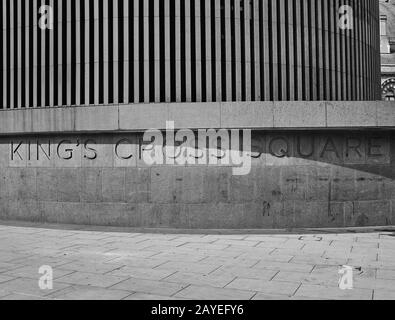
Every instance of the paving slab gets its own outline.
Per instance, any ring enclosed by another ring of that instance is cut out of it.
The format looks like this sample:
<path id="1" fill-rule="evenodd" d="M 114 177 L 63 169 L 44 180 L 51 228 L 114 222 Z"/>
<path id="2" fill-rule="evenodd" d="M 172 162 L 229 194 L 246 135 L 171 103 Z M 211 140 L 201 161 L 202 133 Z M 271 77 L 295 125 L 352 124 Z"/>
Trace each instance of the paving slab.
<path id="1" fill-rule="evenodd" d="M 83 299 L 148 300 L 187 299 L 210 300 L 214 299 L 295 300 L 346 300 L 350 299 L 365 300 L 395 300 L 395 239 L 390 232 L 342 233 L 289 234 L 191 234 L 143 233 L 99 228 L 88 230 L 66 228 L 16 224 L 12 226 L 0 224 L 0 299 L 15 300 L 58 299 L 62 300 Z M 53 268 L 53 290 L 43 290 L 39 289 L 39 267 L 47 265 Z M 339 269 L 346 264 L 353 269 L 353 290 L 343 290 L 339 288 Z"/>

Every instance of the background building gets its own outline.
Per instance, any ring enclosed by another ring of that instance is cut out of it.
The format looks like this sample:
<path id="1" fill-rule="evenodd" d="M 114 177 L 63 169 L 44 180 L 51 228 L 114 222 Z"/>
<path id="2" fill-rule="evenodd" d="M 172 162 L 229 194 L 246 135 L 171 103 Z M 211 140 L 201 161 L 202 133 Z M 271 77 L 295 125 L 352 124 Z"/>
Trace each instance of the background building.
<path id="1" fill-rule="evenodd" d="M 395 198 L 392 129 L 395 125 L 392 105 L 380 101 L 379 18 L 379 2 L 375 0 L 334 1 L 310 0 L 133 0 L 44 0 L 40 1 L 2 0 L 0 8 L 3 30 L 0 41 L 3 58 L 0 91 L 2 106 L 0 114 L 0 215 L 2 219 L 20 219 L 29 221 L 145 227 L 216 228 L 267 228 L 391 225 Z M 252 167 L 249 175 L 235 177 L 229 164 L 191 166 L 161 165 L 149 166 L 142 160 L 143 132 L 151 128 L 166 130 L 166 122 L 174 123 L 175 129 L 252 129 Z M 43 18 L 53 9 L 53 28 L 44 28 L 49 22 Z"/>
<path id="2" fill-rule="evenodd" d="M 382 78 L 381 82 L 382 88 L 382 98 L 385 100 L 395 100 L 395 2 L 391 0 L 380 0 L 380 27 L 381 49 L 381 66 Z"/>

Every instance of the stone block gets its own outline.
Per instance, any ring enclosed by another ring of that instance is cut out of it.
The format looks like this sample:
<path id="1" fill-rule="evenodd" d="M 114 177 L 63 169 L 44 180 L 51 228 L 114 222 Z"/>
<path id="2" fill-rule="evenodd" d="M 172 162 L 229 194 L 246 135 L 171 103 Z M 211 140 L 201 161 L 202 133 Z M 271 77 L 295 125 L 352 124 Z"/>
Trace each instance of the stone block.
<path id="1" fill-rule="evenodd" d="M 81 169 L 67 168 L 62 169 L 56 169 L 56 182 L 57 200 L 61 202 L 80 202 L 81 188 L 82 182 Z"/>
<path id="2" fill-rule="evenodd" d="M 281 191 L 283 198 L 289 200 L 302 200 L 306 199 L 306 191 L 308 188 L 308 172 L 305 167 L 301 166 L 294 166 L 290 167 L 281 167 L 281 179 L 280 183 Z"/>
<path id="3" fill-rule="evenodd" d="M 382 181 L 380 188 L 381 194 L 381 198 L 384 199 L 395 199 L 395 168 L 391 166 L 383 166 L 378 168 L 379 172 L 379 176 Z"/>
<path id="4" fill-rule="evenodd" d="M 81 209 L 84 204 L 71 202 L 67 203 L 49 202 L 41 202 L 40 207 L 42 211 L 46 221 L 50 223 L 67 224 L 86 225 L 90 224 L 89 214 L 85 211 Z"/>
<path id="5" fill-rule="evenodd" d="M 271 209 L 273 216 L 274 224 L 274 228 L 278 229 L 293 228 L 295 225 L 295 219 L 294 208 L 295 206 L 294 201 L 285 201 L 281 202 L 275 202 L 271 203 Z"/>
<path id="6" fill-rule="evenodd" d="M 383 200 L 381 201 L 359 201 L 354 203 L 354 212 L 353 220 L 354 226 L 358 227 L 371 226 L 386 226 L 391 224 L 391 205 L 390 201 Z"/>
<path id="7" fill-rule="evenodd" d="M 195 103 L 191 104 L 183 103 L 173 103 L 168 105 L 169 114 L 168 115 L 168 121 L 174 121 L 175 128 L 182 129 L 196 129 L 205 128 L 214 129 L 221 128 L 221 107 L 219 103 Z"/>
<path id="8" fill-rule="evenodd" d="M 158 129 L 162 129 L 166 128 L 166 121 L 168 118 L 168 104 L 136 104 L 132 105 L 119 105 L 119 130 L 135 130 Z"/>
<path id="9" fill-rule="evenodd" d="M 37 168 L 36 172 L 37 188 L 37 199 L 41 201 L 57 201 L 57 169 L 45 168 L 46 169 L 41 168 Z"/>
<path id="10" fill-rule="evenodd" d="M 323 223 L 322 227 L 329 227 L 338 228 L 351 226 L 347 224 L 346 216 L 346 212 L 345 208 L 346 204 L 343 202 L 330 202 L 326 204 L 326 205 L 328 209 L 328 214 L 324 216 Z"/>
<path id="11" fill-rule="evenodd" d="M 137 205 L 133 203 L 130 203 L 126 204 L 119 204 L 114 207 L 115 210 L 119 210 L 120 214 L 120 226 L 134 227 L 136 228 L 141 227 L 142 223 L 142 216 Z"/>
<path id="12" fill-rule="evenodd" d="M 9 200 L 8 205 L 8 213 L 9 217 L 13 220 L 18 220 L 32 222 L 42 222 L 42 218 L 41 211 L 39 208 L 38 202 L 35 200 L 23 200 Z"/>
<path id="13" fill-rule="evenodd" d="M 378 126 L 381 127 L 392 127 L 392 129 L 395 125 L 395 116 L 394 109 L 395 107 L 393 102 L 392 102 L 381 101 L 376 103 L 377 107 L 377 118 Z"/>
<path id="14" fill-rule="evenodd" d="M 367 102 L 348 102 L 343 101 L 339 102 L 326 102 L 327 114 L 327 124 L 328 128 L 344 128 L 348 127 L 365 128 L 369 127 L 373 128 L 377 126 L 377 106 L 375 102 L 365 101 Z"/>
<path id="15" fill-rule="evenodd" d="M 353 201 L 355 198 L 356 181 L 355 180 L 355 171 L 356 170 L 342 167 L 333 167 L 331 176 L 330 185 L 331 189 L 330 190 L 330 200 L 335 201 Z"/>
<path id="16" fill-rule="evenodd" d="M 125 202 L 125 176 L 126 168 L 104 168 L 102 171 L 102 196 L 104 202 Z"/>
<path id="17" fill-rule="evenodd" d="M 2 116 L 0 118 L 0 134 L 7 134 L 26 133 L 33 132 L 33 122 L 32 113 L 30 109 L 20 109 L 16 110 L 7 110 L 2 112 Z"/>
<path id="18" fill-rule="evenodd" d="M 251 175 L 240 176 L 236 176 L 232 175 L 229 180 L 230 184 L 230 189 L 229 187 L 230 195 L 230 202 L 246 202 L 253 201 L 255 197 L 255 178 Z"/>
<path id="19" fill-rule="evenodd" d="M 226 128 L 274 128 L 273 117 L 273 102 L 248 102 L 244 103 L 230 102 L 224 102 L 220 104 L 221 110 L 221 127 Z"/>
<path id="20" fill-rule="evenodd" d="M 314 227 L 317 228 L 323 226 L 323 216 L 328 213 L 328 205 L 325 205 L 325 203 L 319 202 L 294 201 L 294 211 L 295 227 L 298 228 Z"/>
<path id="21" fill-rule="evenodd" d="M 187 212 L 184 205 L 176 204 L 154 204 L 149 203 L 145 204 L 138 204 L 137 207 L 141 214 L 141 227 L 162 228 L 187 228 L 188 224 L 188 217 Z"/>
<path id="22" fill-rule="evenodd" d="M 261 201 L 272 202 L 276 202 L 280 201 L 284 198 L 282 193 L 281 186 L 281 167 L 263 167 L 256 170 L 254 175 L 256 182 L 256 199 Z"/>
<path id="23" fill-rule="evenodd" d="M 188 204 L 184 206 L 186 213 L 187 217 L 187 223 L 188 228 L 208 229 L 216 227 L 216 221 L 215 217 L 212 213 L 214 212 L 215 208 L 215 204 L 211 203 L 206 203 L 202 204 Z"/>
<path id="24" fill-rule="evenodd" d="M 142 203 L 149 202 L 151 195 L 151 174 L 149 168 L 126 168 L 125 183 L 125 201 L 131 203 Z"/>
<path id="25" fill-rule="evenodd" d="M 36 199 L 36 174 L 35 169 L 17 168 L 7 168 L 6 173 L 5 186 L 8 191 L 7 198 L 15 200 L 20 199 L 25 200 Z"/>
<path id="26" fill-rule="evenodd" d="M 75 131 L 103 131 L 118 130 L 118 119 L 119 113 L 118 106 L 95 106 L 91 107 L 76 108 L 75 113 Z"/>
<path id="27" fill-rule="evenodd" d="M 271 203 L 267 202 L 261 202 L 251 201 L 243 204 L 243 220 L 244 220 L 243 224 L 245 228 L 252 229 L 257 229 L 261 228 L 266 229 L 272 229 L 274 226 L 274 211 Z"/>
<path id="28" fill-rule="evenodd" d="M 0 198 L 0 220 L 12 220 L 12 217 L 9 216 L 9 200 L 4 198 Z"/>
<path id="29" fill-rule="evenodd" d="M 205 201 L 205 191 L 206 193 L 205 184 L 205 180 L 207 172 L 207 167 L 177 167 L 176 188 L 178 190 L 180 190 L 180 195 L 176 198 L 178 198 L 178 202 L 185 204 L 194 203 L 201 203 Z"/>
<path id="30" fill-rule="evenodd" d="M 177 167 L 172 167 L 163 166 L 161 167 L 155 167 L 151 168 L 151 191 L 150 198 L 152 203 L 172 203 L 179 202 L 181 197 L 181 193 L 180 184 L 177 184 Z"/>
<path id="31" fill-rule="evenodd" d="M 80 170 L 82 175 L 81 188 L 81 193 L 80 197 L 82 202 L 89 202 L 93 203 L 98 202 L 103 202 L 102 189 L 102 170 L 97 168 L 84 168 Z"/>
<path id="32" fill-rule="evenodd" d="M 9 189 L 8 189 L 6 181 L 7 177 L 7 168 L 0 167 L 0 200 L 3 199 L 8 199 L 8 197 Z"/>
<path id="33" fill-rule="evenodd" d="M 125 220 L 123 215 L 121 218 L 121 213 L 119 209 L 119 204 L 109 203 L 99 203 L 101 204 L 93 203 L 84 203 L 82 207 L 81 211 L 83 215 L 88 215 L 90 224 L 94 225 L 109 226 L 120 226 L 125 225 Z"/>
<path id="34" fill-rule="evenodd" d="M 326 128 L 326 123 L 325 102 L 295 102 L 274 102 L 273 112 L 274 122 L 274 127 L 277 128 Z"/>
<path id="35" fill-rule="evenodd" d="M 328 200 L 330 193 L 331 168 L 327 167 L 310 166 L 306 168 L 307 180 L 306 201 L 319 201 Z"/>
<path id="36" fill-rule="evenodd" d="M 8 167 L 9 163 L 10 155 L 10 148 L 9 139 L 7 138 L 1 138 L 0 136 L 0 167 Z"/>
<path id="37" fill-rule="evenodd" d="M 76 108 L 69 108 L 55 108 L 35 109 L 31 109 L 30 112 L 31 112 L 33 121 L 32 122 L 33 132 L 37 133 L 50 132 L 73 132 L 76 127 Z M 85 107 L 80 109 L 85 110 Z"/>
<path id="38" fill-rule="evenodd" d="M 213 167 L 207 167 L 206 172 L 204 184 L 204 196 L 205 202 L 209 203 L 213 203 L 226 202 L 230 199 L 229 191 L 230 183 L 230 178 L 232 173 L 230 168 L 222 167 L 215 168 Z"/>
<path id="39" fill-rule="evenodd" d="M 244 214 L 244 208 L 243 204 L 239 203 L 218 203 L 214 205 L 213 211 L 210 212 L 211 215 L 213 215 L 215 221 L 211 228 L 224 229 L 235 229 L 240 228 L 237 226 L 242 226 L 242 228 L 246 228 L 246 220 Z"/>
<path id="40" fill-rule="evenodd" d="M 379 200 L 381 196 L 381 191 L 383 183 L 383 178 L 378 174 L 374 174 L 374 168 L 371 169 L 372 166 L 360 166 L 355 172 L 355 182 L 356 186 L 355 195 L 355 199 L 364 201 L 369 200 Z"/>

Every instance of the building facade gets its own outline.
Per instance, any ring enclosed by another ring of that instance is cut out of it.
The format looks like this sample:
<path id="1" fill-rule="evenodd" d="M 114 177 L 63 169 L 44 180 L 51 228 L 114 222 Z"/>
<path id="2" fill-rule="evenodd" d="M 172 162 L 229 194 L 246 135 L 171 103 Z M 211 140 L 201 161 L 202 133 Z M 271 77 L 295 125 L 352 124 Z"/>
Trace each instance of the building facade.
<path id="1" fill-rule="evenodd" d="M 70 106 L 130 103 L 241 101 L 307 101 L 377 100 L 378 64 L 376 57 L 379 49 L 378 36 L 378 1 L 306 1 L 210 0 L 200 1 L 160 0 L 139 1 L 79 0 L 59 1 L 35 0 L 31 1 L 3 0 L 0 7 L 0 23 L 3 27 L 1 38 L 3 56 L 0 89 L 2 108 Z"/>
<path id="2" fill-rule="evenodd" d="M 394 90 L 395 86 L 395 45 L 394 41 L 395 31 L 395 3 L 392 1 L 386 1 L 382 0 L 380 3 L 380 20 L 381 62 L 381 74 L 382 72 L 381 86 L 382 96 L 383 100 L 395 100 Z"/>
<path id="3" fill-rule="evenodd" d="M 379 3 L 375 0 L 149 0 L 1 0 L 0 15 L 3 30 L 0 41 L 3 56 L 0 80 L 0 218 L 11 220 L 138 227 L 199 228 L 276 228 L 387 225 L 392 223 L 395 194 L 393 159 L 393 138 L 394 118 L 391 104 L 380 102 L 380 70 Z M 149 163 L 143 154 L 153 140 L 143 138 L 148 129 L 160 144 L 159 161 Z M 194 163 L 177 161 L 184 150 L 198 150 L 195 139 L 202 142 L 207 158 L 193 152 Z M 248 171 L 244 174 L 235 174 L 234 167 L 243 163 L 223 160 L 230 149 L 233 161 L 241 154 L 247 155 Z M 185 142 L 194 143 L 178 150 Z"/>

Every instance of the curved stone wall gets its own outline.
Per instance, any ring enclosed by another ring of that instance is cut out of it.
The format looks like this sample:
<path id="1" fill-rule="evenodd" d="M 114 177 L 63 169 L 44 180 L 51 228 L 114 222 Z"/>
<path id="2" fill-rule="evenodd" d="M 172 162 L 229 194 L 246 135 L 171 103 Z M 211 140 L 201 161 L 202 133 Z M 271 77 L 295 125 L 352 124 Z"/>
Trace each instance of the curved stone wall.
<path id="1" fill-rule="evenodd" d="M 18 220 L 40 222 L 159 228 L 199 228 L 238 229 L 324 227 L 352 227 L 392 225 L 395 220 L 395 148 L 393 104 L 388 102 L 312 102 L 306 103 L 284 102 L 268 103 L 246 103 L 174 104 L 152 105 L 151 111 L 164 117 L 152 119 L 146 111 L 147 105 L 51 108 L 0 111 L 6 122 L 0 122 L 0 220 Z M 166 121 L 174 124 L 174 130 L 153 131 L 157 148 L 155 163 L 144 156 L 144 149 L 152 156 L 151 135 L 144 143 L 143 128 L 150 126 L 166 130 Z M 174 140 L 182 133 L 187 139 L 192 162 L 182 163 L 184 152 L 177 151 L 172 155 L 171 146 L 181 147 Z M 233 153 L 228 162 L 222 153 L 227 150 L 239 151 L 242 145 L 247 154 Z M 251 149 L 248 153 L 248 130 L 238 128 L 251 128 Z M 218 138 L 221 138 L 220 153 L 216 153 Z M 203 126 L 224 129 L 206 131 Z M 235 170 L 242 167 L 246 169 L 243 173 Z M 204 158 L 201 150 L 209 150 Z"/>
<path id="2" fill-rule="evenodd" d="M 3 53 L 0 81 L 0 108 L 7 108 L 110 104 L 148 102 L 274 101 L 313 100 L 374 100 L 380 98 L 379 65 L 378 1 L 373 0 L 129 0 L 5 0 L 0 2 L 0 24 L 3 28 L 0 38 L 0 49 Z M 52 26 L 46 14 L 52 13 L 54 18 Z"/>

